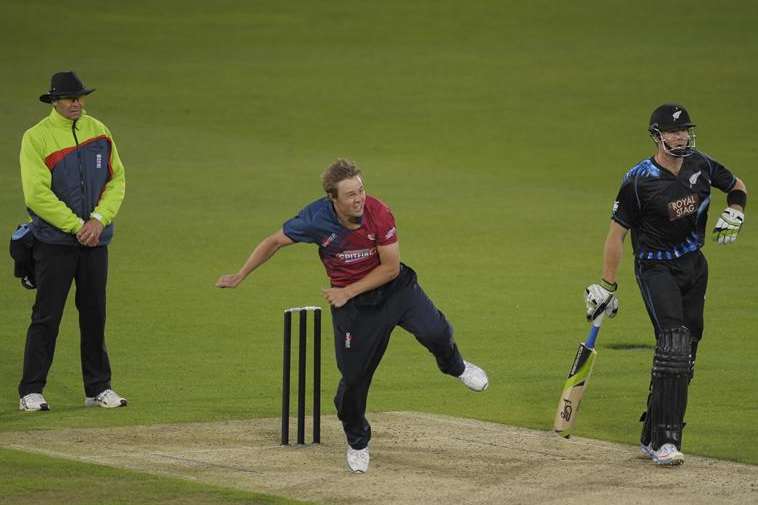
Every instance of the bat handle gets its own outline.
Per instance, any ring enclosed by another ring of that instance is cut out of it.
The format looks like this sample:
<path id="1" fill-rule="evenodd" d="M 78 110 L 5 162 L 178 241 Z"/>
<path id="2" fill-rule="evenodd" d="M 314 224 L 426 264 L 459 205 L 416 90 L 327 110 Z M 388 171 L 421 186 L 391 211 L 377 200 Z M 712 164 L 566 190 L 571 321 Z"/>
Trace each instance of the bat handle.
<path id="1" fill-rule="evenodd" d="M 600 327 L 605 316 L 605 312 L 603 310 L 592 322 L 592 324 L 584 345 L 589 349 L 593 349 L 595 347 L 595 343 Z"/>

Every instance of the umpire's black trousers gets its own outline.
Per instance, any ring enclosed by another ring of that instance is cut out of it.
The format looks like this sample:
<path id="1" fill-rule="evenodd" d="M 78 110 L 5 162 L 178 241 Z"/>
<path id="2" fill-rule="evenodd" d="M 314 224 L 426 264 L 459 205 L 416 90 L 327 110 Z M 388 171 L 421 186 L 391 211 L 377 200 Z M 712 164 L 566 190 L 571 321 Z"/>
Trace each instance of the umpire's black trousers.
<path id="1" fill-rule="evenodd" d="M 53 245 L 37 241 L 34 247 L 35 273 L 37 284 L 37 293 L 27 334 L 22 378 L 19 385 L 19 396 L 24 396 L 31 393 L 42 393 L 46 383 L 49 370 L 52 364 L 60 323 L 72 281 L 76 283 L 76 306 L 79 313 L 81 365 L 86 396 L 93 397 L 110 387 L 111 371 L 104 340 L 104 332 L 106 316 L 106 288 L 108 264 L 107 246 L 92 247 Z"/>
<path id="2" fill-rule="evenodd" d="M 355 449 L 365 448 L 371 437 L 371 428 L 365 416 L 368 392 L 372 378 L 387 348 L 391 332 L 398 325 L 410 332 L 435 356 L 438 367 L 442 372 L 456 377 L 463 373 L 464 363 L 452 336 L 452 329 L 442 312 L 437 309 L 416 281 L 415 271 L 402 264 L 400 275 L 394 280 L 386 285 L 358 296 L 339 309 L 332 308 L 337 365 L 342 375 L 334 401 L 339 418 L 342 422 L 348 444 Z"/>

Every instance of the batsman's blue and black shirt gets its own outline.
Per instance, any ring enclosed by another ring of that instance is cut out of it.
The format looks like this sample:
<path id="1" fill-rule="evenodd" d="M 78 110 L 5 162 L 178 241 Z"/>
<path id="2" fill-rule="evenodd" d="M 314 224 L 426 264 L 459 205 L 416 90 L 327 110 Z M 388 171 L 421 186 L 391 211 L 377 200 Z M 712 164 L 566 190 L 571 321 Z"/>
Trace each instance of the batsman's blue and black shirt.
<path id="1" fill-rule="evenodd" d="M 703 245 L 712 185 L 724 192 L 730 191 L 736 183 L 736 177 L 721 164 L 696 150 L 691 156 L 685 158 L 680 171 L 676 176 L 661 166 L 652 158 L 641 161 L 625 174 L 612 211 L 612 219 L 624 227 L 631 230 L 633 250 L 636 258 L 644 260 L 670 260 L 700 249 Z"/>

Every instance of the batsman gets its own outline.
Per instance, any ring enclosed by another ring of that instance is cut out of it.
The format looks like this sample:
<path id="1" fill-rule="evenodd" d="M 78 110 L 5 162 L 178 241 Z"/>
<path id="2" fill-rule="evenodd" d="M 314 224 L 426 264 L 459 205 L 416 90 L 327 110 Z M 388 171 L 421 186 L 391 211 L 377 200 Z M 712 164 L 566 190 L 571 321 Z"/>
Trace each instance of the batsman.
<path id="1" fill-rule="evenodd" d="M 606 300 L 617 291 L 617 275 L 627 232 L 631 230 L 635 277 L 654 330 L 656 340 L 647 405 L 642 415 L 641 453 L 661 466 L 683 464 L 682 437 L 689 385 L 693 377 L 698 346 L 703 333 L 703 313 L 708 277 L 708 264 L 701 250 L 705 242 L 707 221 L 712 186 L 726 193 L 726 206 L 716 223 L 711 235 L 716 244 L 727 245 L 736 241 L 743 223 L 747 192 L 745 184 L 720 163 L 695 149 L 695 126 L 685 108 L 678 104 L 664 104 L 654 110 L 649 121 L 648 132 L 656 147 L 655 155 L 638 163 L 625 174 L 612 211 L 610 227 L 604 246 L 602 279 L 586 289 L 587 315 L 592 317 Z"/>

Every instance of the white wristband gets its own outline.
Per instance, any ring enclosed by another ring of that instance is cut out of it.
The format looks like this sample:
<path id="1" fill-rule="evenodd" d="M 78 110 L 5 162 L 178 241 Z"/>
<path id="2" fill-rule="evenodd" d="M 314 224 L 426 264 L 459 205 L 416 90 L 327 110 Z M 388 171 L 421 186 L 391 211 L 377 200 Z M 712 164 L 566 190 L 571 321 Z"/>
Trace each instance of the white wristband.
<path id="1" fill-rule="evenodd" d="M 101 224 L 105 225 L 103 216 L 100 214 L 96 212 L 92 212 L 90 215 L 90 217 L 97 219 Z"/>

